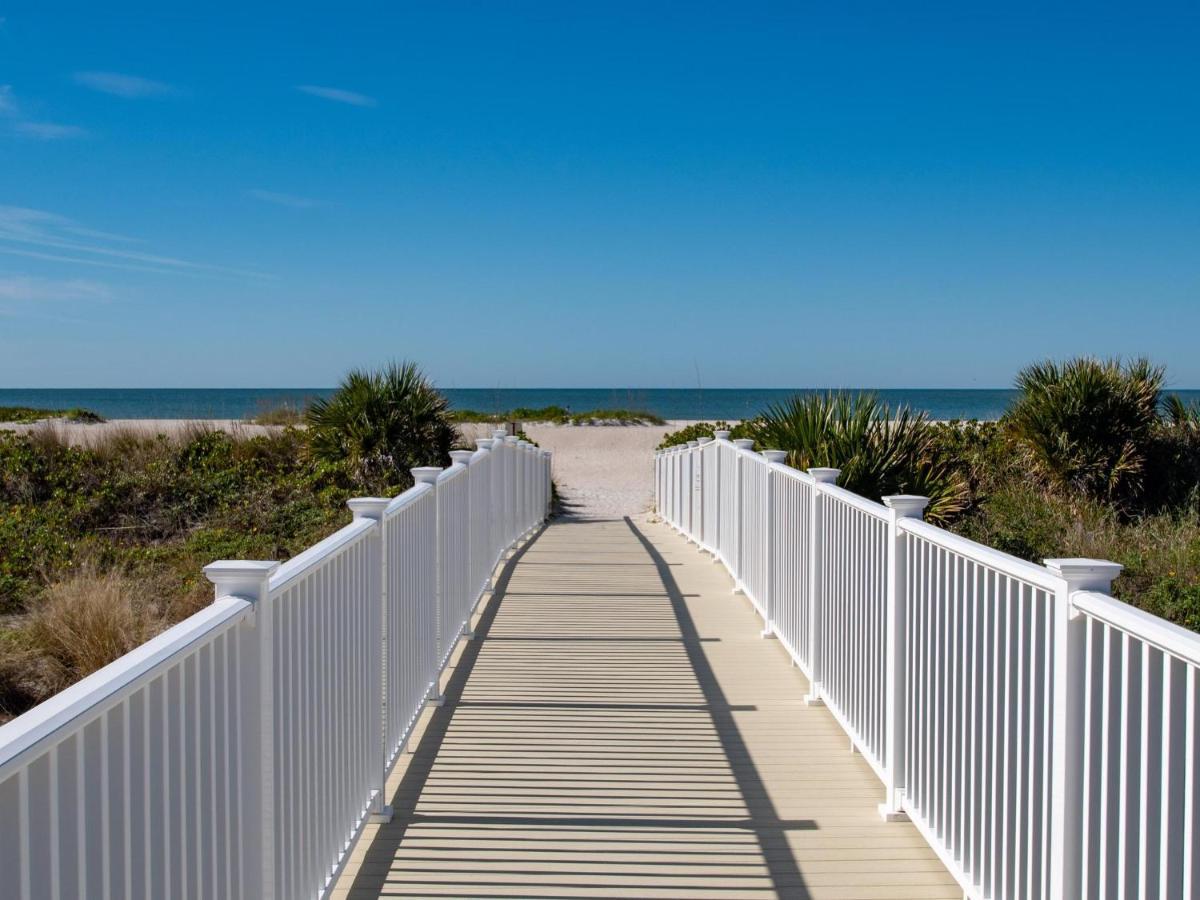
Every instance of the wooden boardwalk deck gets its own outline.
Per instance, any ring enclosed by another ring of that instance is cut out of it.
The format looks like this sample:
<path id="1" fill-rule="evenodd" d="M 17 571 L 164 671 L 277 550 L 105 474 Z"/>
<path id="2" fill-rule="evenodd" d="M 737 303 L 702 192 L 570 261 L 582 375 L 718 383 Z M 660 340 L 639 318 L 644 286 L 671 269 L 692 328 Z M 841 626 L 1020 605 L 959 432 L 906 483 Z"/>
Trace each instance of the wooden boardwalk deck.
<path id="1" fill-rule="evenodd" d="M 733 596 L 726 572 L 664 526 L 612 521 L 554 524 L 526 547 L 507 571 L 476 629 L 481 639 L 463 645 L 451 671 L 445 707 L 429 710 L 389 786 L 397 816 L 388 826 L 369 826 L 335 892 L 337 897 L 584 898 L 960 898 L 963 893 L 909 823 L 884 823 L 875 812 L 883 789 L 826 710 L 802 705 L 807 683 L 776 642 L 759 638 L 760 623 L 743 597 Z"/>

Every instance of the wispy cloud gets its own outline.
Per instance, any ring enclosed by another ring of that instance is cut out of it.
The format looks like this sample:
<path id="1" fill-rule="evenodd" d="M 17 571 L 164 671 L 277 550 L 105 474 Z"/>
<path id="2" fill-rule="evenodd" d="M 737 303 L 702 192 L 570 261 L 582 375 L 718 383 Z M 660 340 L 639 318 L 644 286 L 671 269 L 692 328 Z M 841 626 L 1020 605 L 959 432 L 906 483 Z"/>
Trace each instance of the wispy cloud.
<path id="1" fill-rule="evenodd" d="M 316 201 L 309 198 L 283 193 L 257 189 L 252 189 L 246 192 L 251 197 L 267 203 L 297 209 L 304 209 L 311 208 L 317 205 Z"/>
<path id="2" fill-rule="evenodd" d="M 32 121 L 25 117 L 10 85 L 0 85 L 0 116 L 10 119 L 12 132 L 22 136 L 43 140 L 53 140 L 86 136 L 86 130 L 78 126 L 40 121 Z"/>
<path id="3" fill-rule="evenodd" d="M 68 251 L 73 255 L 55 254 L 55 261 L 109 268 L 150 268 L 175 274 L 218 275 L 258 278 L 272 277 L 262 273 L 236 269 L 140 251 L 129 247 L 131 239 L 84 227 L 69 218 L 46 211 L 12 206 L 0 206 L 0 252 L 31 256 L 43 250 Z M 36 252 L 29 247 L 39 248 Z"/>
<path id="4" fill-rule="evenodd" d="M 362 107 L 373 107 L 377 105 L 377 101 L 372 97 L 356 92 L 330 87 L 311 85 L 297 85 L 296 89 L 304 93 L 325 99 L 346 104 Z"/>
<path id="5" fill-rule="evenodd" d="M 77 83 L 93 90 L 120 97 L 130 99 L 165 96 L 175 93 L 176 89 L 171 85 L 161 82 L 127 74 L 99 71 L 75 72 L 74 78 Z"/>
<path id="6" fill-rule="evenodd" d="M 20 302 L 51 302 L 81 300 L 107 300 L 113 296 L 109 287 L 102 283 L 86 279 L 55 279 L 24 275 L 0 277 L 0 300 Z"/>
<path id="7" fill-rule="evenodd" d="M 48 122 L 20 121 L 13 124 L 14 131 L 21 135 L 41 140 L 55 140 L 79 138 L 87 136 L 87 131 L 79 126 Z"/>

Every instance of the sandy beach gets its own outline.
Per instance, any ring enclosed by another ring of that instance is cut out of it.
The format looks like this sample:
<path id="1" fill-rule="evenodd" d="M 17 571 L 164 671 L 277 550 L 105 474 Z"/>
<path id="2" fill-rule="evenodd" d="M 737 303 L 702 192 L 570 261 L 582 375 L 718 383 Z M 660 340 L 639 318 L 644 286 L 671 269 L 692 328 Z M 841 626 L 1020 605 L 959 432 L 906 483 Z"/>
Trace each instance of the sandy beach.
<path id="1" fill-rule="evenodd" d="M 554 453 L 553 468 L 565 515 L 582 518 L 614 518 L 645 513 L 650 509 L 653 497 L 652 455 L 664 435 L 691 423 L 679 420 L 662 425 L 565 425 L 524 423 L 524 429 L 531 439 Z M 278 426 L 263 426 L 234 420 L 116 419 L 96 424 L 72 423 L 56 420 L 33 424 L 0 424 L 0 429 L 27 432 L 38 429 L 52 429 L 72 444 L 85 445 L 113 431 L 133 431 L 140 434 L 176 436 L 194 427 L 218 428 L 249 437 L 278 430 Z M 495 426 L 487 424 L 465 424 L 460 427 L 466 441 L 490 435 Z"/>

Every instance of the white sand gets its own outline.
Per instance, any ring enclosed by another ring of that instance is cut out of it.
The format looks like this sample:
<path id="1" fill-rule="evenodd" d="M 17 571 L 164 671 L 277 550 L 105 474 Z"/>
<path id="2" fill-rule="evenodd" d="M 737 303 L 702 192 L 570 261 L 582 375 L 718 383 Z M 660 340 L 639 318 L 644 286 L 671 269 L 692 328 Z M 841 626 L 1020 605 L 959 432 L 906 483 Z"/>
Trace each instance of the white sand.
<path id="1" fill-rule="evenodd" d="M 642 514 L 650 509 L 653 499 L 653 451 L 666 434 L 690 424 L 686 421 L 673 421 L 664 426 L 608 426 L 524 424 L 525 433 L 540 446 L 553 452 L 553 476 L 560 494 L 565 515 L 582 518 L 615 518 Z M 462 429 L 466 437 L 488 436 L 495 426 L 466 424 Z"/>
<path id="2" fill-rule="evenodd" d="M 613 518 L 644 513 L 649 510 L 653 499 L 653 451 L 665 434 L 691 424 L 687 421 L 673 421 L 663 426 L 625 426 L 525 424 L 524 429 L 531 439 L 554 454 L 553 475 L 560 493 L 565 514 L 582 518 Z M 260 426 L 236 420 L 118 420 L 98 424 L 70 423 L 57 420 L 34 425 L 0 424 L 0 428 L 24 432 L 39 428 L 51 428 L 70 443 L 84 446 L 112 431 L 134 431 L 142 434 L 176 436 L 193 427 L 217 428 L 245 436 L 261 435 L 279 430 L 279 426 Z M 495 425 L 465 424 L 460 429 L 468 440 L 492 434 Z"/>

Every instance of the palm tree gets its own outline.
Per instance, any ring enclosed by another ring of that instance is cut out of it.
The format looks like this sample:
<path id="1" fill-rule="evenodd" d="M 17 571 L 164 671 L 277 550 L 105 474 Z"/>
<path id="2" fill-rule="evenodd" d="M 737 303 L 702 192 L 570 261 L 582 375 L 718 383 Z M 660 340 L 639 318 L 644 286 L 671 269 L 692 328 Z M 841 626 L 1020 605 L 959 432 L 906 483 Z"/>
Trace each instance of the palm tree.
<path id="1" fill-rule="evenodd" d="M 1024 368 L 1015 379 L 1019 395 L 1004 417 L 1018 441 L 1026 448 L 1035 467 L 1060 487 L 1078 490 L 1093 498 L 1117 502 L 1137 496 L 1142 486 L 1147 452 L 1160 421 L 1159 410 L 1164 370 L 1141 358 L 1126 362 L 1083 357 L 1060 363 L 1048 361 Z"/>
<path id="2" fill-rule="evenodd" d="M 343 468 L 359 488 L 383 494 L 412 485 L 410 467 L 446 464 L 457 434 L 448 413 L 449 403 L 432 385 L 413 362 L 392 363 L 380 371 L 352 370 L 342 381 L 334 396 L 314 401 L 306 414 L 311 452 L 323 462 Z"/>

